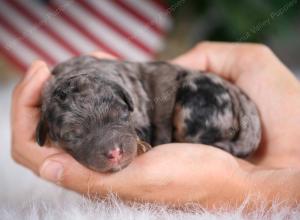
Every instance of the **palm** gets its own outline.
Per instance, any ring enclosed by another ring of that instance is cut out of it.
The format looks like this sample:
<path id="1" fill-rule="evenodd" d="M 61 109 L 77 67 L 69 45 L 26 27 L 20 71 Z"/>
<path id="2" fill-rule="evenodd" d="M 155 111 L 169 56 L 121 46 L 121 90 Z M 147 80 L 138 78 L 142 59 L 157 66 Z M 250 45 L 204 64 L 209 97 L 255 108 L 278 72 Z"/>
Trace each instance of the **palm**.
<path id="1" fill-rule="evenodd" d="M 12 154 L 15 160 L 39 174 L 44 178 L 81 193 L 94 193 L 98 195 L 106 195 L 108 190 L 117 193 L 122 199 L 140 199 L 148 201 L 178 203 L 199 202 L 203 205 L 208 205 L 216 206 L 216 201 L 226 205 L 231 201 L 233 205 L 244 200 L 245 193 L 250 191 L 262 193 L 267 199 L 270 194 L 270 185 L 276 193 L 281 190 L 282 184 L 292 186 L 292 196 L 281 194 L 281 199 L 296 198 L 299 187 L 299 172 L 296 168 L 293 173 L 284 169 L 263 169 L 262 166 L 283 167 L 299 166 L 300 151 L 298 134 L 300 130 L 300 88 L 299 83 L 271 52 L 262 46 L 242 44 L 204 43 L 172 62 L 184 66 L 214 72 L 231 81 L 244 90 L 257 105 L 262 119 L 263 135 L 260 148 L 249 160 L 259 166 L 255 167 L 247 161 L 238 159 L 226 152 L 213 147 L 197 144 L 170 144 L 158 146 L 145 154 L 138 157 L 125 169 L 113 174 L 100 174 L 87 169 L 76 161 L 69 155 L 54 148 L 38 148 L 33 137 L 39 113 L 38 108 L 42 86 L 50 75 L 49 70 L 43 62 L 36 62 L 28 72 L 27 77 L 16 87 L 13 98 L 12 119 Z M 102 53 L 96 53 L 95 56 L 99 57 L 112 58 Z M 58 165 L 63 169 L 57 171 Z"/>
<path id="2" fill-rule="evenodd" d="M 283 68 L 283 66 L 278 66 L 274 68 L 258 70 L 256 66 L 251 69 L 251 65 L 246 71 L 241 73 L 240 77 L 236 82 L 256 103 L 261 116 L 263 132 L 261 146 L 251 160 L 257 164 L 271 166 L 280 166 L 281 161 L 278 158 L 288 157 L 291 165 L 295 162 L 290 158 L 298 155 L 291 155 L 289 149 L 298 149 L 297 152 L 300 153 L 298 146 L 298 141 L 296 141 L 297 133 L 300 128 L 300 116 L 299 112 L 300 104 L 299 94 L 300 96 L 299 84 L 295 82 L 292 76 L 288 77 L 290 72 L 286 71 L 286 74 L 282 74 L 282 78 L 276 75 L 279 68 Z M 285 160 L 283 164 L 288 165 Z"/>
<path id="3" fill-rule="evenodd" d="M 228 185 L 232 186 L 240 177 L 240 172 L 238 160 L 226 152 L 216 148 L 204 145 L 196 144 L 167 144 L 157 146 L 150 151 L 138 157 L 126 168 L 119 172 L 105 177 L 105 185 L 114 186 L 113 191 L 119 191 L 119 195 L 128 199 L 141 198 L 148 200 L 152 200 L 156 197 L 156 201 L 161 202 L 175 201 L 178 197 L 185 201 L 194 201 L 198 198 L 205 200 L 213 199 L 217 197 L 221 200 L 226 198 L 219 195 L 227 195 L 222 190 L 222 186 Z M 201 185 L 201 189 L 196 190 L 190 184 L 192 179 L 198 179 L 197 184 Z M 137 188 L 142 189 L 142 193 L 138 190 L 137 194 L 126 195 L 127 191 L 135 192 Z"/>

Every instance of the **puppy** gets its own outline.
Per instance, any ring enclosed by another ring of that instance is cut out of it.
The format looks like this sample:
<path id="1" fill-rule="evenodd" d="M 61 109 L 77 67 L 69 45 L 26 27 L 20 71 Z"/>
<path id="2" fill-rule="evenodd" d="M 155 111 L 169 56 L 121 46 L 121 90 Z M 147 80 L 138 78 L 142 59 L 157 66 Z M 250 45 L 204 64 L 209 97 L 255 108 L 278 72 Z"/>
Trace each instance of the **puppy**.
<path id="1" fill-rule="evenodd" d="M 101 172 L 110 172 L 117 171 L 127 166 L 138 154 L 146 151 L 156 145 L 173 142 L 180 142 L 201 143 L 216 146 L 238 157 L 246 157 L 257 149 L 261 138 L 261 128 L 259 116 L 255 104 L 238 88 L 232 84 L 213 74 L 190 70 L 164 62 L 140 63 L 98 59 L 90 56 L 81 56 L 67 61 L 56 66 L 52 72 L 52 77 L 46 84 L 43 93 L 41 112 L 41 118 L 36 131 L 36 141 L 42 147 L 49 136 L 50 140 L 67 151 L 78 161 L 89 168 Z"/>

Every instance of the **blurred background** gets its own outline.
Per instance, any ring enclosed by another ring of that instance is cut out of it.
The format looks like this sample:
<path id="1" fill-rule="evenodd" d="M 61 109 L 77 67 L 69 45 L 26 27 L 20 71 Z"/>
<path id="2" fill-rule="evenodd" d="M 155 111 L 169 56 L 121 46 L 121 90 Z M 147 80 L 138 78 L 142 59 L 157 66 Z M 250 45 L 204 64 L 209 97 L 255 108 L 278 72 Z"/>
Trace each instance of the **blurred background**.
<path id="1" fill-rule="evenodd" d="M 168 59 L 179 55 L 195 45 L 198 41 L 207 40 L 244 42 L 257 42 L 267 44 L 294 73 L 300 72 L 300 5 L 298 0 L 245 0 L 237 1 L 229 0 L 225 1 L 209 0 L 25 0 L 0 0 L 0 80 L 2 85 L 7 81 L 24 73 L 32 61 L 36 59 L 44 59 L 50 66 L 74 56 L 98 50 L 106 51 L 122 59 L 140 61 L 146 61 L 156 59 Z"/>
<path id="2" fill-rule="evenodd" d="M 212 0 L 187 1 L 182 0 L 180 6 L 172 13 L 173 25 L 173 29 L 168 33 L 172 43 L 167 43 L 167 50 L 170 55 L 180 54 L 188 48 L 200 41 L 204 40 L 242 42 L 254 42 L 266 44 L 291 68 L 295 71 L 299 72 L 300 62 L 300 3 L 296 0 L 267 0 L 263 1 L 257 0 L 243 0 L 239 1 L 233 0 L 222 1 Z M 168 5 L 174 5 L 179 1 L 173 0 L 169 0 Z M 181 48 L 175 45 L 183 45 Z"/>
<path id="3" fill-rule="evenodd" d="M 209 0 L 0 0 L 0 172 L 1 176 L 0 199 L 0 214 L 3 207 L 19 210 L 19 217 L 31 212 L 25 210 L 34 210 L 38 220 L 42 211 L 51 210 L 56 213 L 65 213 L 65 206 L 74 204 L 74 199 L 65 196 L 65 190 L 46 183 L 21 166 L 16 165 L 10 157 L 10 117 L 11 95 L 13 87 L 29 66 L 36 59 L 41 59 L 46 61 L 50 67 L 73 56 L 99 50 L 110 53 L 122 59 L 140 61 L 147 61 L 157 59 L 170 59 L 179 55 L 192 47 L 200 41 L 207 40 L 243 42 L 258 42 L 267 44 L 294 73 L 300 73 L 300 3 L 296 0 L 243 0 L 237 1 L 229 0 L 225 1 Z M 118 205 L 116 213 L 132 214 L 124 211 Z M 90 219 L 91 208 L 87 212 Z M 35 215 L 27 215 L 32 217 L 22 219 L 30 219 Z M 4 214 L 9 213 L 4 210 Z"/>

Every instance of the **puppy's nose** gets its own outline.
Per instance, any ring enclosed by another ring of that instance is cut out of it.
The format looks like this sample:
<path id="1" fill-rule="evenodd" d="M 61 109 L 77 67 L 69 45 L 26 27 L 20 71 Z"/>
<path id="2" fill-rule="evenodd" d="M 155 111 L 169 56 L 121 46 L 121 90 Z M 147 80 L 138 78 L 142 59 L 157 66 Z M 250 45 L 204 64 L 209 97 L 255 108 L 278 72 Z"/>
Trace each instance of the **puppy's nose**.
<path id="1" fill-rule="evenodd" d="M 122 157 L 123 152 L 121 148 L 117 147 L 111 150 L 109 150 L 108 154 L 107 152 L 107 157 L 110 161 L 114 162 L 118 162 Z"/>

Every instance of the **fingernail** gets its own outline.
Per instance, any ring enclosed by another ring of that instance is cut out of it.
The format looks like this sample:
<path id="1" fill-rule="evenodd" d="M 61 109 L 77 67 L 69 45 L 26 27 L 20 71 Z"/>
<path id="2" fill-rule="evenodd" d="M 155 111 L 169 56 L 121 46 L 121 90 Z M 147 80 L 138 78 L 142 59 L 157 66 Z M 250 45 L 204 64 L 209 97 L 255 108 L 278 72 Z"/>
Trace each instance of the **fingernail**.
<path id="1" fill-rule="evenodd" d="M 42 166 L 40 170 L 40 176 L 45 179 L 55 183 L 60 183 L 60 182 L 62 178 L 63 172 L 63 165 L 60 163 L 55 161 L 49 160 L 50 161 L 46 161 Z"/>

